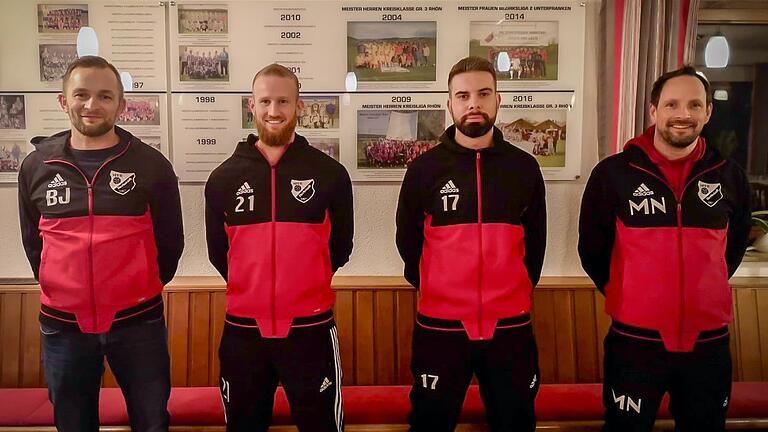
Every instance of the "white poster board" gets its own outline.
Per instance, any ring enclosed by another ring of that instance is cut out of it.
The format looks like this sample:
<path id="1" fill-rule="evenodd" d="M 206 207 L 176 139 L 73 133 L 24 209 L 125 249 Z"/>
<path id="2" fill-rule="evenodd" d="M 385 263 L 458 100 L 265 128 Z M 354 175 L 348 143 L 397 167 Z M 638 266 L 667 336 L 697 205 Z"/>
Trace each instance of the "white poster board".
<path id="1" fill-rule="evenodd" d="M 44 1 L 7 1 L 3 3 L 3 13 L 0 20 L 4 33 L 18 35 L 12 38 L 5 37 L 0 40 L 0 48 L 4 61 L 0 62 L 0 89 L 18 91 L 61 91 L 61 78 L 70 62 L 77 58 L 76 44 L 78 32 L 83 25 L 94 28 L 98 38 L 99 55 L 113 63 L 119 70 L 131 73 L 137 91 L 166 92 L 166 40 L 165 36 L 166 8 L 157 1 L 140 1 L 120 2 L 111 1 Z"/>
<path id="2" fill-rule="evenodd" d="M 230 153 L 236 142 L 255 130 L 247 108 L 253 74 L 269 63 L 281 63 L 297 74 L 308 108 L 300 114 L 298 132 L 346 165 L 355 181 L 399 181 L 418 141 L 435 142 L 436 130 L 424 135 L 440 115 L 430 111 L 444 110 L 443 128 L 452 123 L 445 109 L 448 73 L 455 62 L 468 55 L 477 55 L 495 62 L 503 103 L 496 122 L 503 127 L 521 119 L 546 131 L 554 142 L 550 145 L 537 131 L 516 142 L 537 157 L 547 180 L 576 179 L 580 174 L 585 8 L 578 1 L 429 1 L 425 2 L 373 0 L 341 1 L 182 0 L 173 2 L 151 1 L 6 0 L 0 26 L 17 37 L 0 39 L 0 92 L 25 95 L 25 124 L 49 131 L 67 128 L 67 119 L 56 113 L 55 94 L 61 90 L 60 75 L 74 55 L 78 28 L 87 25 L 96 29 L 102 55 L 133 76 L 132 118 L 121 121 L 126 128 L 172 157 L 182 182 L 201 182 Z M 30 134 L 13 128 L 0 130 L 11 141 Z"/>

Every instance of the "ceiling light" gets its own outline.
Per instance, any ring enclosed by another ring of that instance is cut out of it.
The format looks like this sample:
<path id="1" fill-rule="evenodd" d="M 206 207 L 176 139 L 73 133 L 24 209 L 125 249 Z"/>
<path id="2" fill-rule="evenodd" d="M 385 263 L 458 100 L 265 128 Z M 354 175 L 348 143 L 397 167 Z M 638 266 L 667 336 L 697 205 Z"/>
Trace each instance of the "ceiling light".
<path id="1" fill-rule="evenodd" d="M 511 67 L 511 61 L 509 56 L 506 51 L 502 51 L 497 57 L 496 62 L 496 67 L 497 71 L 502 72 L 508 72 Z"/>
<path id="2" fill-rule="evenodd" d="M 727 66 L 729 58 L 729 48 L 728 43 L 724 35 L 719 33 L 711 37 L 710 37 L 706 45 L 705 52 L 705 64 L 707 68 L 724 68 Z"/>
<path id="3" fill-rule="evenodd" d="M 355 92 L 357 89 L 357 78 L 355 72 L 348 72 L 345 79 L 345 87 L 347 92 Z"/>
<path id="4" fill-rule="evenodd" d="M 713 98 L 716 100 L 723 101 L 727 101 L 729 96 L 727 90 L 721 89 L 719 89 L 714 91 Z"/>
<path id="5" fill-rule="evenodd" d="M 99 52 L 99 42 L 95 30 L 91 27 L 84 26 L 86 27 L 81 27 L 78 33 L 76 46 L 78 55 L 78 57 L 89 56 L 98 56 Z"/>
<path id="6" fill-rule="evenodd" d="M 130 73 L 125 71 L 121 72 L 120 71 L 120 76 L 124 91 L 132 91 L 133 89 L 133 79 Z"/>

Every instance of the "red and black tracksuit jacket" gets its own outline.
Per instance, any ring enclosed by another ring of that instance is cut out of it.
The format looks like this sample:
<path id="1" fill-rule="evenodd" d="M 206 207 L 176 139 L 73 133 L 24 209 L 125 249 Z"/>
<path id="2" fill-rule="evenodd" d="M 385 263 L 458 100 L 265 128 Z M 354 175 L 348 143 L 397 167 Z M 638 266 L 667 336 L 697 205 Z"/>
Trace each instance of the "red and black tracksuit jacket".
<path id="1" fill-rule="evenodd" d="M 257 327 L 263 337 L 286 337 L 295 318 L 314 316 L 330 310 L 336 300 L 330 284 L 333 273 L 347 262 L 352 251 L 354 222 L 351 181 L 345 167 L 319 150 L 310 146 L 305 138 L 297 134 L 278 162 L 273 167 L 256 146 L 257 137 L 253 135 L 238 144 L 232 156 L 211 173 L 205 188 L 207 245 L 210 261 L 227 282 L 227 321 L 233 324 Z"/>
<path id="2" fill-rule="evenodd" d="M 538 283 L 543 262 L 546 240 L 546 216 L 545 187 L 539 166 L 532 156 L 504 141 L 501 131 L 494 127 L 493 146 L 478 151 L 465 148 L 454 142 L 455 126 L 450 126 L 440 138 L 441 143 L 412 162 L 407 171 L 401 188 L 397 213 L 397 247 L 405 264 L 404 275 L 411 284 L 420 290 L 418 312 L 426 317 L 460 321 L 471 339 L 491 339 L 497 324 L 501 326 L 506 318 L 523 317 L 530 312 L 532 288 Z"/>
<path id="3" fill-rule="evenodd" d="M 579 227 L 579 252 L 583 268 L 606 298 L 606 311 L 628 336 L 642 337 L 654 334 L 661 339 L 668 351 L 691 351 L 696 341 L 708 339 L 709 335 L 726 336 L 725 326 L 732 320 L 732 297 L 728 281 L 739 265 L 746 249 L 750 223 L 750 194 L 746 174 L 734 162 L 725 160 L 714 150 L 707 148 L 693 167 L 680 194 L 676 195 L 668 181 L 642 148 L 640 140 L 653 140 L 654 127 L 628 143 L 623 152 L 605 159 L 594 168 L 583 195 Z"/>
<path id="4" fill-rule="evenodd" d="M 18 181 L 22 239 L 29 262 L 41 288 L 41 320 L 57 325 L 77 326 L 84 333 L 104 333 L 114 324 L 125 323 L 146 313 L 162 311 L 162 287 L 174 277 L 184 244 L 181 209 L 177 178 L 169 161 L 160 153 L 124 130 L 116 128 L 120 140 L 118 152 L 103 163 L 90 181 L 76 164 L 69 149 L 69 130 L 47 138 L 33 140 L 37 150 L 28 155 L 22 163 Z"/>

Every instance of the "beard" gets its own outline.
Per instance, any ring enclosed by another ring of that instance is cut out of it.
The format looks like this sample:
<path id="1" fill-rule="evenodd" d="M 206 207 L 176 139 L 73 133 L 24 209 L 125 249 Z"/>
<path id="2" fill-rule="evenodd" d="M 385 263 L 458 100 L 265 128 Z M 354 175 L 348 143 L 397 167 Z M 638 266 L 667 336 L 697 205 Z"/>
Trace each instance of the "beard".
<path id="1" fill-rule="evenodd" d="M 295 111 L 294 113 L 279 130 L 274 132 L 269 129 L 266 124 L 267 117 L 262 120 L 257 118 L 255 122 L 259 139 L 262 142 L 266 145 L 272 147 L 279 147 L 289 143 L 296 127 L 297 121 L 297 114 Z"/>
<path id="2" fill-rule="evenodd" d="M 473 111 L 463 115 L 458 121 L 454 117 L 454 123 L 459 131 L 466 136 L 472 138 L 477 138 L 484 135 L 490 131 L 495 123 L 496 119 L 495 115 L 492 119 L 487 113 L 479 111 Z M 485 119 L 481 122 L 467 122 L 467 117 L 472 115 L 481 115 Z"/>
<path id="3" fill-rule="evenodd" d="M 72 111 L 68 112 L 72 124 L 78 132 L 85 136 L 93 138 L 102 136 L 114 129 L 116 116 L 105 116 L 101 122 L 94 124 L 86 124 L 80 115 Z"/>
<path id="4" fill-rule="evenodd" d="M 689 121 L 668 121 L 663 128 L 657 128 L 664 141 L 670 145 L 677 148 L 686 148 L 697 140 L 701 132 L 702 128 L 698 126 L 698 123 Z M 685 125 L 693 127 L 691 131 L 683 135 L 675 134 L 672 125 Z"/>

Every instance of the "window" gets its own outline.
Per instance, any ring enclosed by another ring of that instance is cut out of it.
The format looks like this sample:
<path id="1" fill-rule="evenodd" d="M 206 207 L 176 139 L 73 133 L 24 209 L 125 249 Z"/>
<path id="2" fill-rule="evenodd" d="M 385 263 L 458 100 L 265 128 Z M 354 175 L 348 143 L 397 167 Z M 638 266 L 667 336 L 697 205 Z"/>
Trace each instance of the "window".
<path id="1" fill-rule="evenodd" d="M 700 21 L 698 28 L 695 66 L 706 75 L 711 84 L 714 96 L 712 117 L 701 133 L 708 145 L 717 149 L 722 155 L 733 159 L 745 169 L 755 192 L 754 201 L 755 209 L 768 209 L 768 20 L 764 23 L 734 23 L 736 15 L 732 9 L 727 21 Z M 729 60 L 726 68 L 707 68 L 705 64 L 705 48 L 710 37 L 721 34 L 727 39 L 730 52 Z M 746 9 L 746 14 L 753 14 L 757 11 Z"/>

